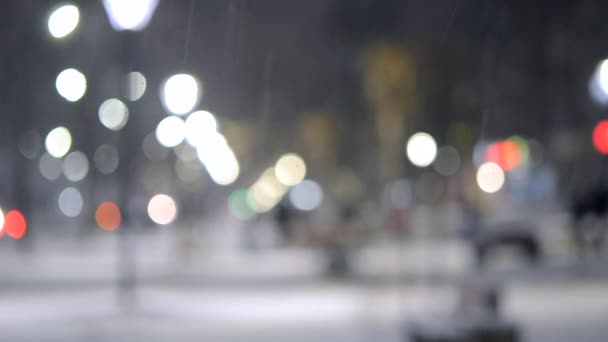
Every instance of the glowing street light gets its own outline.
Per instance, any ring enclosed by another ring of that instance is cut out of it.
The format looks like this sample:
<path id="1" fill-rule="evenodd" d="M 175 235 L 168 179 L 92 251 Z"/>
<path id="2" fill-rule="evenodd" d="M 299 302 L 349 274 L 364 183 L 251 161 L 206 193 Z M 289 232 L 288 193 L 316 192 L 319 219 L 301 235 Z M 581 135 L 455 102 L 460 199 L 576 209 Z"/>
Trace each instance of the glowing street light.
<path id="1" fill-rule="evenodd" d="M 159 0 L 103 0 L 103 4 L 109 19 L 110 23 L 115 30 L 120 31 L 126 30 L 135 31 L 139 31 L 145 28 L 148 24 L 155 10 Z"/>

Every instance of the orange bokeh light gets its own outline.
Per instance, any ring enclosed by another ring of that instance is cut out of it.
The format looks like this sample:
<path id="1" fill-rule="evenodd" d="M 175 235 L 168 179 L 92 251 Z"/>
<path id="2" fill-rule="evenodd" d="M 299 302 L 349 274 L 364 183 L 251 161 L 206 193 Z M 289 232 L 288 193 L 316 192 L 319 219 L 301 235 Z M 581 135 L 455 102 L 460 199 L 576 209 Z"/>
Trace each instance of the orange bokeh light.
<path id="1" fill-rule="evenodd" d="M 113 231 L 117 229 L 120 225 L 122 221 L 122 215 L 120 209 L 116 203 L 109 201 L 107 201 L 102 203 L 98 206 L 95 214 L 95 218 L 98 225 L 101 229 L 108 231 Z"/>
<path id="2" fill-rule="evenodd" d="M 25 234 L 27 230 L 27 224 L 26 220 L 24 216 L 20 211 L 16 210 L 11 210 L 6 214 L 4 226 L 1 234 L 4 235 L 4 233 L 15 239 L 21 239 Z"/>
<path id="3" fill-rule="evenodd" d="M 515 142 L 508 140 L 504 140 L 491 144 L 486 150 L 484 158 L 486 162 L 491 162 L 497 164 L 502 170 L 507 171 L 511 170 L 519 166 L 522 162 L 522 152 L 519 146 Z"/>

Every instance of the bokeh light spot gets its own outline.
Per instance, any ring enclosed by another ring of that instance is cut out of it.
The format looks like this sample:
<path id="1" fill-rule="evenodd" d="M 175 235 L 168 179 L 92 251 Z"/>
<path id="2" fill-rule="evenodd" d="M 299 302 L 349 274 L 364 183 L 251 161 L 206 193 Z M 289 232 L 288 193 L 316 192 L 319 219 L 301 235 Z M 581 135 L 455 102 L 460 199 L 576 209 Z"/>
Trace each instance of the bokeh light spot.
<path id="1" fill-rule="evenodd" d="M 83 206 L 83 198 L 80 192 L 76 188 L 72 187 L 68 187 L 63 190 L 60 194 L 58 198 L 58 206 L 63 214 L 69 217 L 74 217 L 78 216 L 82 212 Z"/>
<path id="2" fill-rule="evenodd" d="M 102 203 L 98 206 L 96 210 L 95 217 L 97 224 L 101 229 L 108 231 L 113 231 L 117 229 L 121 225 L 122 221 L 122 216 L 121 211 L 119 207 L 115 202 L 107 201 Z"/>
<path id="3" fill-rule="evenodd" d="M 256 214 L 250 203 L 247 189 L 237 189 L 230 194 L 228 202 L 229 208 L 232 214 L 236 217 L 242 220 L 246 220 L 250 218 Z"/>
<path id="4" fill-rule="evenodd" d="M 293 153 L 289 153 L 280 157 L 276 164 L 274 169 L 276 178 L 283 184 L 287 186 L 293 186 L 298 184 L 305 178 L 306 174 L 306 165 L 303 159 L 298 155 Z"/>
<path id="5" fill-rule="evenodd" d="M 190 114 L 185 121 L 186 141 L 191 145 L 195 147 L 201 146 L 212 134 L 216 134 L 217 130 L 217 122 L 214 116 L 210 112 L 204 111 L 197 111 Z"/>
<path id="6" fill-rule="evenodd" d="M 413 165 L 420 167 L 425 167 L 431 164 L 434 160 L 436 156 L 437 152 L 437 146 L 435 141 L 432 136 L 427 133 L 419 132 L 410 137 L 407 143 L 406 148 L 406 153 L 408 158 Z"/>
<path id="7" fill-rule="evenodd" d="M 5 218 L 4 213 L 1 208 L 0 211 L 0 238 L 4 233 L 4 228 Z"/>
<path id="8" fill-rule="evenodd" d="M 15 239 L 20 239 L 26 234 L 27 228 L 27 222 L 24 216 L 20 211 L 16 210 L 11 210 L 6 214 L 4 222 L 4 228 L 3 230 L 6 234 Z"/>
<path id="9" fill-rule="evenodd" d="M 192 75 L 186 74 L 177 74 L 168 78 L 162 88 L 161 99 L 167 111 L 174 114 L 183 115 L 191 111 L 198 103 L 200 95 L 200 91 L 199 82 Z"/>
<path id="10" fill-rule="evenodd" d="M 75 30 L 78 25 L 80 16 L 79 11 L 77 7 L 73 5 L 65 5 L 58 8 L 51 13 L 48 20 L 48 28 L 50 33 L 53 37 L 58 39 L 63 38 L 67 36 Z"/>
<path id="11" fill-rule="evenodd" d="M 127 85 L 128 91 L 127 96 L 128 100 L 132 101 L 136 101 L 140 99 L 144 94 L 146 90 L 147 84 L 146 78 L 142 73 L 138 72 L 131 72 L 127 74 Z"/>
<path id="12" fill-rule="evenodd" d="M 592 137 L 594 146 L 599 153 L 604 154 L 608 154 L 608 120 L 603 120 L 596 124 L 594 128 Z"/>
<path id="13" fill-rule="evenodd" d="M 70 149 L 72 144 L 72 137 L 70 132 L 66 127 L 61 126 L 56 128 L 55 128 L 48 133 L 45 140 L 45 146 L 48 153 L 52 156 L 56 158 L 60 158 L 66 155 Z"/>
<path id="14" fill-rule="evenodd" d="M 151 198 L 148 204 L 147 209 L 148 214 L 151 220 L 157 224 L 166 225 L 174 221 L 177 215 L 177 210 L 175 202 L 171 197 L 165 194 L 157 194 Z"/>
<path id="15" fill-rule="evenodd" d="M 87 82 L 85 76 L 79 71 L 75 69 L 71 68 L 62 71 L 56 78 L 56 88 L 58 92 L 62 97 L 71 102 L 77 101 L 83 97 L 86 91 L 87 86 Z"/>
<path id="16" fill-rule="evenodd" d="M 162 146 L 167 147 L 174 147 L 180 144 L 184 140 L 185 136 L 185 125 L 184 121 L 180 118 L 175 116 L 169 116 L 160 121 L 156 129 L 156 137 L 158 141 Z"/>
<path id="17" fill-rule="evenodd" d="M 500 166 L 494 163 L 490 162 L 486 162 L 479 167 L 477 171 L 476 178 L 478 185 L 482 191 L 489 193 L 494 193 L 498 191 L 503 187 L 505 180 L 505 176 L 503 171 Z"/>
<path id="18" fill-rule="evenodd" d="M 291 204 L 297 209 L 304 211 L 310 211 L 315 209 L 319 207 L 323 199 L 323 191 L 320 185 L 316 181 L 310 180 L 304 180 L 291 189 L 289 193 L 289 199 Z"/>
<path id="19" fill-rule="evenodd" d="M 42 176 L 48 180 L 52 181 L 57 179 L 61 176 L 62 168 L 62 164 L 61 160 L 53 157 L 49 153 L 44 153 L 41 157 L 39 161 L 39 169 Z"/>
<path id="20" fill-rule="evenodd" d="M 115 98 L 104 101 L 100 106 L 98 112 L 99 119 L 102 124 L 107 128 L 114 131 L 117 131 L 123 128 L 128 121 L 129 113 L 127 106 L 121 101 Z"/>
<path id="21" fill-rule="evenodd" d="M 77 182 L 82 180 L 87 176 L 89 169 L 89 162 L 85 154 L 79 151 L 75 151 L 68 154 L 64 159 L 62 165 L 62 169 L 64 174 L 67 179 L 73 182 Z"/>

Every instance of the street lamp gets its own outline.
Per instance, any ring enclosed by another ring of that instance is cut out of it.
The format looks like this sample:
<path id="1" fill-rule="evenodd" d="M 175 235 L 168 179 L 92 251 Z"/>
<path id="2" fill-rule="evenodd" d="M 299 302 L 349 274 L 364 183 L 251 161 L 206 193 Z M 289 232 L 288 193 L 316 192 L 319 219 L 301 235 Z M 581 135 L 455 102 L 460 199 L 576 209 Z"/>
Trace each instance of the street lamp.
<path id="1" fill-rule="evenodd" d="M 146 28 L 155 10 L 159 0 L 103 0 L 103 4 L 109 19 L 110 23 L 115 30 L 120 31 L 126 30 L 133 31 L 139 31 Z"/>
<path id="2" fill-rule="evenodd" d="M 137 144 L 131 143 L 122 139 L 138 139 L 138 128 L 136 120 L 136 115 L 132 115 L 132 119 L 125 123 L 124 128 L 119 137 L 124 142 L 120 145 L 121 160 L 125 161 L 120 169 L 121 193 L 121 198 L 119 203 L 122 208 L 125 227 L 119 230 L 119 253 L 118 264 L 119 274 L 117 288 L 118 299 L 125 308 L 129 309 L 136 304 L 135 289 L 136 272 L 135 249 L 131 245 L 125 228 L 132 223 L 128 214 L 129 201 L 133 184 L 134 172 L 127 161 L 135 160 L 136 148 Z M 142 30 L 148 25 L 158 3 L 158 0 L 103 0 L 103 4 L 110 23 L 115 31 L 123 31 L 120 38 L 120 45 L 121 61 L 124 74 L 127 75 L 135 70 L 131 70 L 135 61 L 135 52 L 136 41 L 135 32 Z M 133 90 L 129 81 L 125 98 L 133 98 Z"/>

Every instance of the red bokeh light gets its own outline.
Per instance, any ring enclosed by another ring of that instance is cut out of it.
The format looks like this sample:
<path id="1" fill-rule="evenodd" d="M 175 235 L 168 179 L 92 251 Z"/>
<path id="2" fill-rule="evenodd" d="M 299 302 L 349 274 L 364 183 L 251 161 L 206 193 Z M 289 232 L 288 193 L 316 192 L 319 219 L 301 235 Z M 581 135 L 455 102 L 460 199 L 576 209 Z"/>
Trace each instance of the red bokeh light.
<path id="1" fill-rule="evenodd" d="M 486 150 L 484 158 L 486 162 L 492 162 L 498 165 L 502 170 L 507 171 L 511 170 L 519 166 L 522 162 L 522 152 L 519 146 L 515 142 L 508 140 L 497 142 L 490 145 Z"/>
<path id="2" fill-rule="evenodd" d="M 12 210 L 6 214 L 4 227 L 2 230 L 2 235 L 5 233 L 11 237 L 15 239 L 21 239 L 25 234 L 27 230 L 27 223 L 25 218 L 23 214 L 17 210 Z"/>
<path id="3" fill-rule="evenodd" d="M 116 203 L 107 201 L 100 204 L 97 209 L 95 215 L 96 221 L 99 227 L 105 230 L 109 231 L 113 231 L 117 229 L 120 225 L 122 221 L 122 217 L 120 209 Z"/>
<path id="4" fill-rule="evenodd" d="M 593 131 L 593 143 L 596 150 L 602 154 L 608 154 L 608 120 L 604 120 L 597 123 Z"/>

